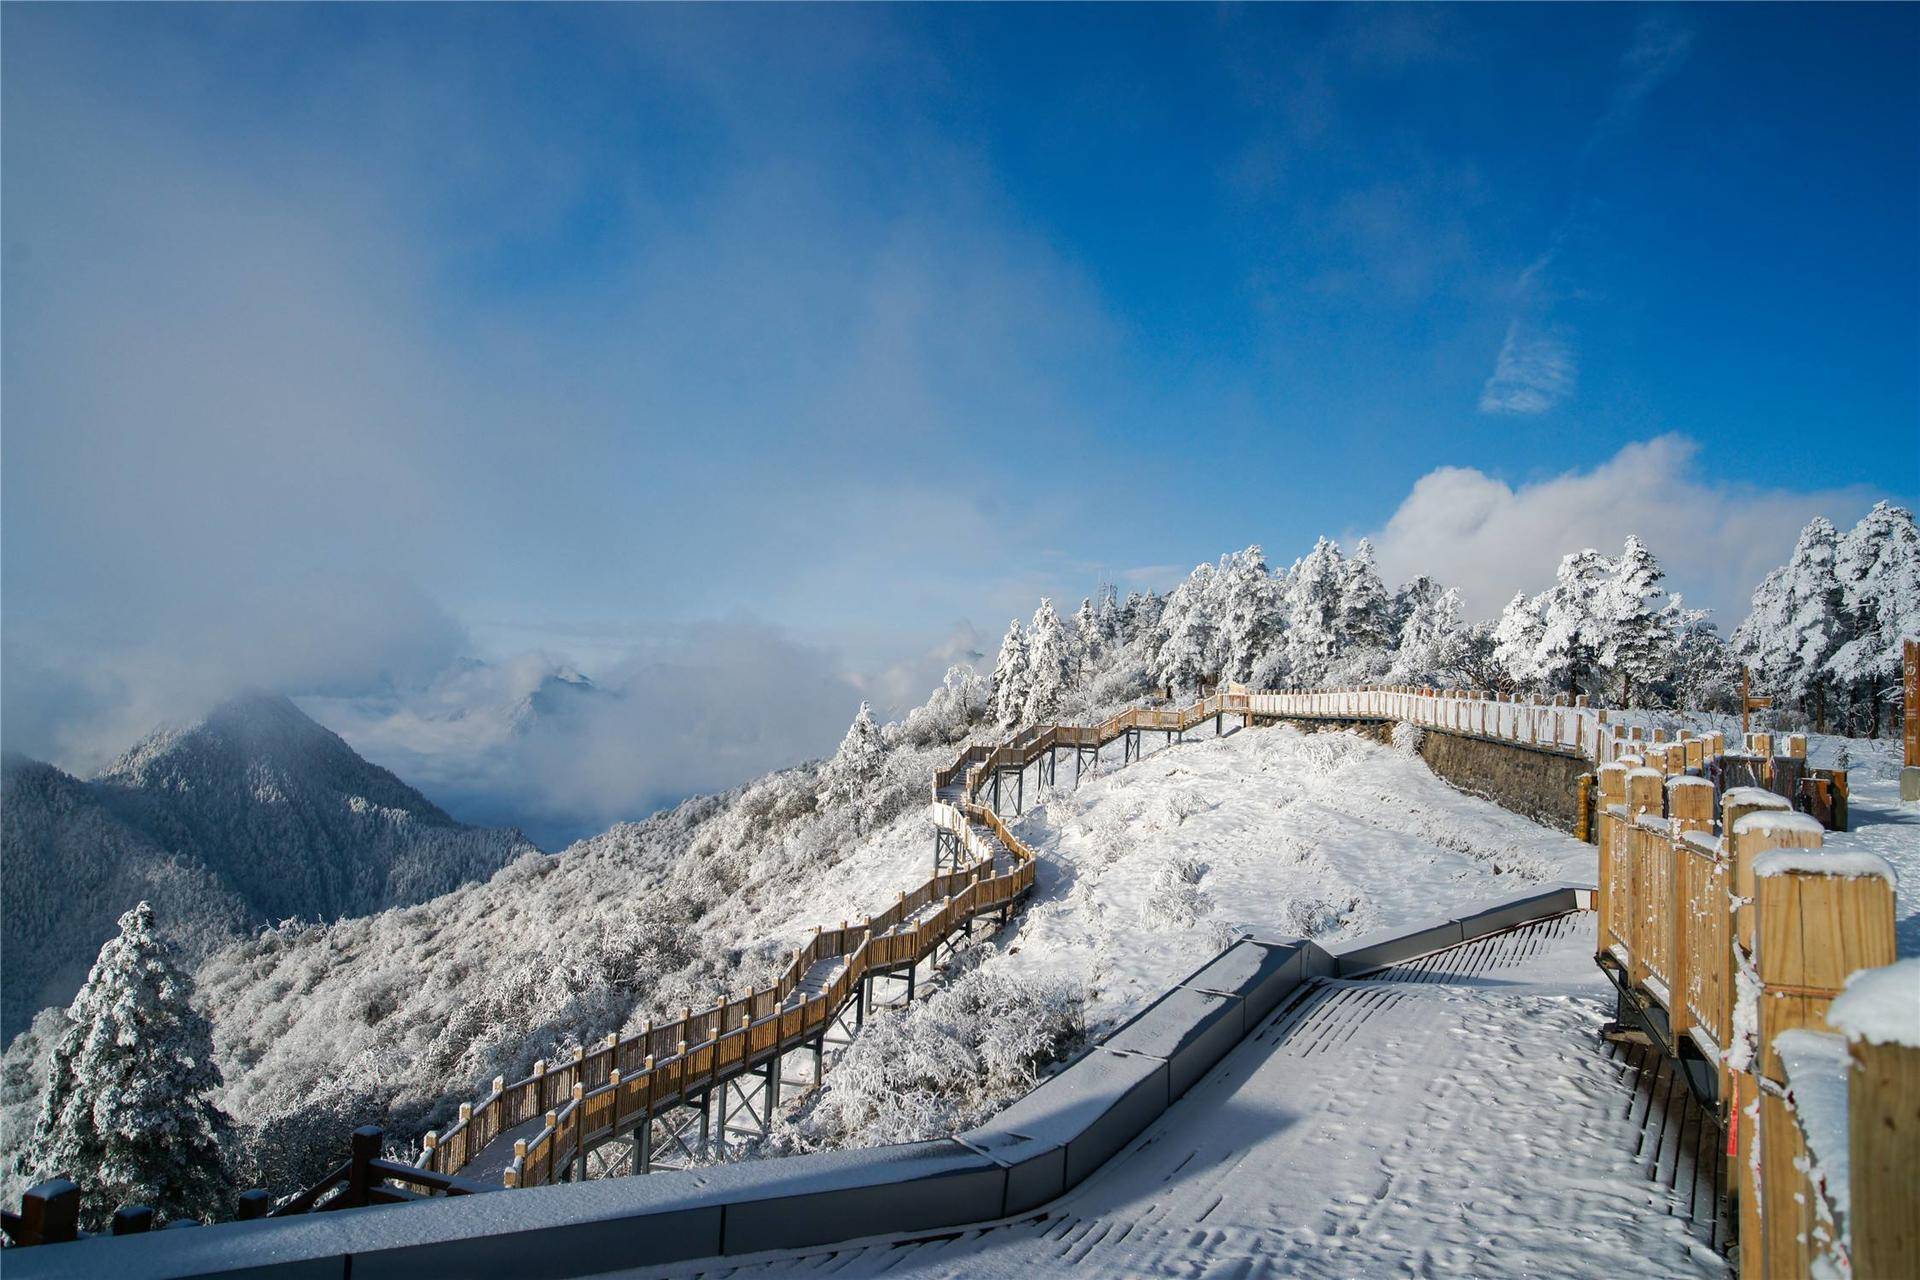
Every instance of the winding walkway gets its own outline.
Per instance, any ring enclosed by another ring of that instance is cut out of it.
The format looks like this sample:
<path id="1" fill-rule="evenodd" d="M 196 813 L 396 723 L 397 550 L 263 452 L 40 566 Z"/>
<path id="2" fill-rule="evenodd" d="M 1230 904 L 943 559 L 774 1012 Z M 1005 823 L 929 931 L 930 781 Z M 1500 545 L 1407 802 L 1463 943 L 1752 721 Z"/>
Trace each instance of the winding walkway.
<path id="1" fill-rule="evenodd" d="M 624 1037 L 615 1036 L 567 1061 L 537 1064 L 533 1075 L 512 1083 L 499 1078 L 479 1101 L 462 1105 L 459 1120 L 444 1132 L 426 1135 L 419 1168 L 510 1189 L 586 1176 L 586 1153 L 677 1107 L 704 1104 L 715 1088 L 776 1063 L 787 1052 L 823 1044 L 826 1030 L 877 975 L 908 973 L 960 930 L 990 912 L 1004 919 L 1034 885 L 1035 854 L 1008 830 L 997 811 L 1003 780 L 1037 764 L 1050 779 L 1061 751 L 1098 752 L 1123 739 L 1129 759 L 1138 754 L 1141 734 L 1162 732 L 1169 741 L 1209 721 L 1287 719 L 1348 723 L 1400 721 L 1505 740 L 1602 761 L 1612 757 L 1604 713 L 1579 705 L 1405 687 L 1306 692 L 1257 692 L 1231 687 L 1181 709 L 1130 709 L 1095 725 L 1034 726 L 1001 747 L 973 746 L 932 778 L 930 812 L 942 852 L 935 867 L 950 867 L 902 896 L 896 906 L 860 922 L 817 931 L 774 984 Z"/>

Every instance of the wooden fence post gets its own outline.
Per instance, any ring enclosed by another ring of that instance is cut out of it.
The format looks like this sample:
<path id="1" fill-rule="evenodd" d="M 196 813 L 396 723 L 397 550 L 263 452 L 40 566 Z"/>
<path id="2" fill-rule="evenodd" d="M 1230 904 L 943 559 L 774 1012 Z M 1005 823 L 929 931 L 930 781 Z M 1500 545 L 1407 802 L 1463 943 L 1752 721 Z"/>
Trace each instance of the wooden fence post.
<path id="1" fill-rule="evenodd" d="M 1805 1159 L 1798 1127 L 1783 1098 L 1785 1075 L 1773 1042 L 1780 1032 L 1803 1028 L 1824 1029 L 1827 1009 L 1853 972 L 1892 963 L 1894 954 L 1892 870 L 1873 855 L 1837 855 L 1821 853 L 1822 828 L 1808 815 L 1770 810 L 1747 814 L 1736 823 L 1736 837 L 1752 848 L 1767 847 L 1753 858 L 1756 1003 L 1757 1053 L 1751 1067 L 1757 1099 L 1758 1160 L 1743 1161 L 1743 1176 L 1751 1183 L 1757 1165 L 1759 1185 L 1749 1188 L 1759 1220 L 1758 1236 L 1742 1236 L 1742 1272 L 1770 1277 L 1806 1275 L 1811 1260 L 1815 1207 L 1796 1192 L 1802 1175 L 1796 1163 Z M 1743 1193 L 1742 1221 L 1748 1217 Z"/>
<path id="2" fill-rule="evenodd" d="M 1909 959 L 1853 976 L 1828 1012 L 1828 1023 L 1848 1037 L 1851 1066 L 1848 1083 L 1849 1160 L 1851 1189 L 1848 1216 L 1853 1274 L 1861 1278 L 1896 1275 L 1920 1258 L 1920 1083 L 1920 959 Z"/>
<path id="3" fill-rule="evenodd" d="M 380 1156 L 384 1135 L 379 1127 L 370 1125 L 356 1128 L 350 1136 L 350 1164 L 345 1203 L 350 1207 L 367 1206 L 370 1189 L 376 1180 L 370 1167 L 372 1161 Z"/>
<path id="4" fill-rule="evenodd" d="M 65 1177 L 57 1177 L 34 1185 L 23 1194 L 20 1213 L 0 1212 L 0 1225 L 17 1246 L 25 1246 L 69 1242 L 77 1238 L 80 1203 L 80 1188 Z"/>
<path id="5" fill-rule="evenodd" d="M 1690 923 L 1696 906 L 1687 891 L 1688 869 L 1695 855 L 1689 851 L 1685 838 L 1689 832 L 1712 831 L 1714 798 L 1712 785 L 1704 779 L 1681 775 L 1668 778 L 1666 785 L 1670 830 L 1669 842 L 1671 915 L 1668 924 L 1670 978 L 1669 1005 L 1670 1032 L 1676 1049 L 1694 1020 L 1689 1000 L 1691 965 L 1700 961 L 1689 954 Z M 1721 909 L 1717 901 L 1712 909 Z"/>
<path id="6" fill-rule="evenodd" d="M 1662 775 L 1655 769 L 1642 766 L 1629 771 L 1626 778 L 1628 823 L 1624 844 L 1628 861 L 1625 876 L 1632 887 L 1629 892 L 1629 913 L 1625 919 L 1629 953 L 1628 976 L 1631 987 L 1643 988 L 1649 974 L 1647 937 L 1652 923 L 1648 915 L 1654 907 L 1647 892 L 1649 848 L 1648 832 L 1638 822 L 1643 817 L 1662 817 Z"/>

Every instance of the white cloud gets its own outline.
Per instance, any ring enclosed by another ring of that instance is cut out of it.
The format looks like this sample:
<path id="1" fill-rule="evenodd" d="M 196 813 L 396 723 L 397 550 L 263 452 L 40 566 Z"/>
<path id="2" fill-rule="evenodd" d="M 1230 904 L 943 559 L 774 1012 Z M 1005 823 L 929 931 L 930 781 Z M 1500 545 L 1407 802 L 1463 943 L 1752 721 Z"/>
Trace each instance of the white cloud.
<path id="1" fill-rule="evenodd" d="M 1550 410 L 1568 398 L 1574 390 L 1577 372 L 1576 358 L 1570 346 L 1560 338 L 1517 319 L 1510 325 L 1493 373 L 1485 383 L 1478 407 L 1485 413 L 1536 414 Z"/>
<path id="2" fill-rule="evenodd" d="M 1461 589 L 1471 614 L 1490 617 L 1518 590 L 1537 591 L 1547 586 L 1562 555 L 1588 547 L 1615 553 L 1629 533 L 1645 540 L 1668 570 L 1670 589 L 1682 591 L 1691 603 L 1713 608 L 1724 633 L 1744 616 L 1751 591 L 1768 570 L 1785 561 L 1800 529 L 1815 513 L 1850 523 L 1878 497 L 1864 488 L 1803 492 L 1718 483 L 1697 474 L 1695 443 L 1676 434 L 1627 445 L 1600 466 L 1514 486 L 1474 468 L 1441 467 L 1420 478 L 1381 531 L 1373 535 L 1382 572 L 1393 582 L 1423 573 Z"/>

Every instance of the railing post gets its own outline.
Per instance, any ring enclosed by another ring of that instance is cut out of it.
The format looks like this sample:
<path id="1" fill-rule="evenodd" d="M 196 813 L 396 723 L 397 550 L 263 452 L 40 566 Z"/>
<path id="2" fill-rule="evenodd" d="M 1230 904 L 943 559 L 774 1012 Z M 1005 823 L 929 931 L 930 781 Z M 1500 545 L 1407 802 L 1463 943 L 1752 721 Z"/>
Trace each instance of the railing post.
<path id="1" fill-rule="evenodd" d="M 1597 907 L 1601 926 L 1597 949 L 1598 955 L 1606 954 L 1621 904 L 1617 901 L 1619 821 L 1612 811 L 1614 806 L 1625 804 L 1626 767 L 1615 762 L 1602 766 L 1596 771 L 1599 794 L 1597 806 L 1598 850 Z"/>
<path id="2" fill-rule="evenodd" d="M 1647 833 L 1640 823 L 1641 817 L 1661 817 L 1663 779 L 1656 770 L 1642 766 L 1629 771 L 1626 777 L 1628 818 L 1625 843 L 1628 863 L 1626 878 L 1629 884 L 1629 913 L 1626 918 L 1629 953 L 1628 976 L 1631 987 L 1643 989 L 1649 973 L 1647 938 L 1650 912 L 1658 905 L 1646 900 L 1647 862 Z"/>
<path id="3" fill-rule="evenodd" d="M 66 1177 L 56 1177 L 34 1185 L 23 1193 L 20 1214 L 8 1212 L 0 1216 L 6 1235 L 18 1246 L 26 1246 L 69 1242 L 77 1238 L 80 1203 L 80 1188 Z"/>
<path id="4" fill-rule="evenodd" d="M 236 1219 L 244 1221 L 254 1220 L 266 1217 L 272 1208 L 273 1198 L 269 1192 L 260 1188 L 254 1188 L 241 1193 L 236 1201 Z M 115 1214 L 115 1234 L 123 1234 L 119 1229 L 120 1213 Z"/>
<path id="5" fill-rule="evenodd" d="M 367 1125 L 357 1128 L 351 1133 L 349 1175 L 346 1193 L 347 1207 L 361 1207 L 369 1204 L 369 1193 L 375 1180 L 370 1165 L 381 1153 L 384 1135 L 378 1126 Z"/>
<path id="6" fill-rule="evenodd" d="M 1828 1012 L 1828 1023 L 1847 1037 L 1851 1064 L 1848 1080 L 1849 1161 L 1851 1190 L 1848 1217 L 1853 1274 L 1861 1278 L 1898 1275 L 1920 1255 L 1920 1139 L 1920 959 L 1909 959 L 1853 976 Z"/>
<path id="7" fill-rule="evenodd" d="M 1833 856 L 1821 853 L 1822 828 L 1808 815 L 1766 809 L 1746 814 L 1734 824 L 1743 855 L 1752 854 L 1755 1008 L 1750 1024 L 1758 1030 L 1752 1063 L 1755 1131 L 1747 1141 L 1759 1143 L 1758 1158 L 1741 1161 L 1742 1177 L 1751 1184 L 1758 1169 L 1758 1185 L 1742 1186 L 1742 1227 L 1757 1215 L 1757 1234 L 1743 1235 L 1742 1274 L 1790 1276 L 1806 1272 L 1813 1237 L 1814 1206 L 1787 1189 L 1798 1187 L 1801 1174 L 1795 1162 L 1803 1157 L 1797 1125 L 1784 1100 L 1785 1074 L 1773 1044 L 1780 1031 L 1824 1027 L 1827 1009 L 1853 972 L 1892 963 L 1894 954 L 1892 871 L 1872 855 Z"/>
<path id="8" fill-rule="evenodd" d="M 1669 923 L 1670 987 L 1670 1029 L 1676 1049 L 1693 1020 L 1689 999 L 1692 966 L 1699 959 L 1689 954 L 1690 925 L 1696 909 L 1692 894 L 1687 891 L 1688 871 L 1694 856 L 1689 851 L 1684 837 L 1690 832 L 1712 830 L 1714 798 L 1712 785 L 1704 779 L 1679 776 L 1667 779 L 1666 788 L 1670 827 L 1669 853 L 1672 900 Z M 1722 909 L 1717 901 L 1710 909 Z"/>
<path id="9" fill-rule="evenodd" d="M 148 1233 L 152 1230 L 156 1212 L 147 1205 L 136 1204 L 119 1207 L 112 1216 L 109 1229 L 110 1234 L 116 1236 Z M 271 1207 L 271 1199 L 264 1190 L 254 1189 L 242 1194 L 237 1205 L 237 1217 L 243 1221 L 264 1216 Z"/>

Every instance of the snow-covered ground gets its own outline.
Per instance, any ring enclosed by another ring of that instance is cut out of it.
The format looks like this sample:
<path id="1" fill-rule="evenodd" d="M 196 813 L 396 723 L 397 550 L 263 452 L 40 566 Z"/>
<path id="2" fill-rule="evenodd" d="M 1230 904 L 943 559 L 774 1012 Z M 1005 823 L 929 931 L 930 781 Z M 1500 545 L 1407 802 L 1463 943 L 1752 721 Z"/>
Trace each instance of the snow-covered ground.
<path id="1" fill-rule="evenodd" d="M 1078 977 L 1090 992 L 1089 1027 L 1095 1031 L 1131 1014 L 1203 963 L 1237 933 L 1341 939 L 1404 926 L 1539 883 L 1566 880 L 1592 884 L 1596 866 L 1593 848 L 1451 788 L 1406 747 L 1387 746 L 1350 732 L 1311 733 L 1284 726 L 1189 739 L 1122 768 L 1115 759 L 1074 788 L 1064 759 L 1054 787 L 1014 827 L 1040 854 L 1037 890 L 1009 954 L 991 963 L 1026 971 Z"/>
<path id="2" fill-rule="evenodd" d="M 814 1250 L 726 1265 L 694 1264 L 685 1274 L 994 1277 L 1101 1275 L 1189 1277 L 1597 1276 L 1725 1277 L 1729 1267 L 1703 1240 L 1695 1194 L 1652 1175 L 1626 1068 L 1598 1050 L 1597 1030 L 1610 1009 L 1610 988 L 1591 962 L 1593 918 L 1589 912 L 1531 927 L 1502 944 L 1461 947 L 1452 963 L 1408 981 L 1366 980 L 1327 983 L 1280 1010 L 1133 1144 L 1066 1198 L 1017 1221 L 938 1236 Z"/>

